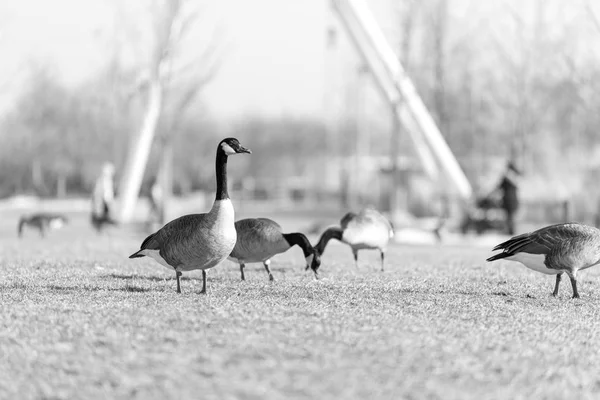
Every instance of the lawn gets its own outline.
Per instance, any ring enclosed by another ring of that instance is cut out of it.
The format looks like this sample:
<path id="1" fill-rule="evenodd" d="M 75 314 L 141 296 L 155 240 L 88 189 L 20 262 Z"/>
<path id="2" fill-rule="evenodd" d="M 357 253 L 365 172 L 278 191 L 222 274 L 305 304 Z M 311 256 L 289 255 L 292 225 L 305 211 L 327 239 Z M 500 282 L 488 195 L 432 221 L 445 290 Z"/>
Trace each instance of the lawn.
<path id="1" fill-rule="evenodd" d="M 379 272 L 378 252 L 361 252 L 357 270 L 349 248 L 333 243 L 325 253 L 319 281 L 304 269 L 301 249 L 296 248 L 273 259 L 272 266 L 275 281 L 270 283 L 261 264 L 248 265 L 245 282 L 240 281 L 238 266 L 228 261 L 209 272 L 208 295 L 198 295 L 202 276 L 197 272 L 184 275 L 181 295 L 176 295 L 174 274 L 149 259 L 130 260 L 126 257 L 138 248 L 144 234 L 122 229 L 101 237 L 94 234 L 83 219 L 41 241 L 31 230 L 22 241 L 15 237 L 12 219 L 0 229 L 0 398 L 88 399 L 93 398 L 297 399 L 312 398 L 350 399 L 357 398 L 597 398 L 600 394 L 598 346 L 600 342 L 600 271 L 592 269 L 579 274 L 581 299 L 572 301 L 569 280 L 563 281 L 559 299 L 550 297 L 555 278 L 536 273 L 509 262 L 485 263 L 489 247 L 394 245 L 388 252 L 386 272 Z"/>

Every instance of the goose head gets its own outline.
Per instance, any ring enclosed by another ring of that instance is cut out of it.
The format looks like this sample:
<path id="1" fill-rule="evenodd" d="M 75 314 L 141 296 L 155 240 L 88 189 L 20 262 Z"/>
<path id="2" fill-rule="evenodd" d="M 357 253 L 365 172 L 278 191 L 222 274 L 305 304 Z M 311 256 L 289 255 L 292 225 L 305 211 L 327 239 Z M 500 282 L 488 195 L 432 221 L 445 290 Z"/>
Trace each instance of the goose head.
<path id="1" fill-rule="evenodd" d="M 306 257 L 307 264 L 305 269 L 307 270 L 310 268 L 314 273 L 316 277 L 318 273 L 318 270 L 321 264 L 321 260 L 319 252 L 317 251 L 313 248 L 313 252 L 309 255 L 311 256 Z"/>
<path id="2" fill-rule="evenodd" d="M 236 154 L 245 153 L 252 154 L 251 150 L 244 147 L 239 143 L 238 139 L 234 138 L 226 138 L 221 141 L 219 145 L 219 151 L 228 156 Z"/>

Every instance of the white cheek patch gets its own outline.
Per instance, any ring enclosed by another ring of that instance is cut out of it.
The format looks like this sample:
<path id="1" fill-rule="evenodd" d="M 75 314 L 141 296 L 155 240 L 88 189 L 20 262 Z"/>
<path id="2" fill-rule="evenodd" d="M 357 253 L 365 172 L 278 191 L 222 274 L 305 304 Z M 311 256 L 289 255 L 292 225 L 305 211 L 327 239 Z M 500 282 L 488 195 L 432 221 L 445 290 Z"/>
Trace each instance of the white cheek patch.
<path id="1" fill-rule="evenodd" d="M 314 254 L 310 254 L 310 255 L 306 257 L 306 261 L 308 266 L 310 267 L 312 266 L 312 262 L 314 258 Z"/>
<path id="2" fill-rule="evenodd" d="M 236 154 L 236 152 L 231 146 L 226 143 L 222 143 L 221 146 L 224 152 L 228 155 Z"/>

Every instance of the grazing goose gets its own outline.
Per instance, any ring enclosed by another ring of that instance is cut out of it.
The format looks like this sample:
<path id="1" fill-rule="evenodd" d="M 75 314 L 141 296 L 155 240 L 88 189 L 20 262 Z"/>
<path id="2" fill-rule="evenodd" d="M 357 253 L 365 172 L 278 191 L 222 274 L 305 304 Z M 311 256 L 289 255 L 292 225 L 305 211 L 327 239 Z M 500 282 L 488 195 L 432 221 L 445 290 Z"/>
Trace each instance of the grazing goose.
<path id="1" fill-rule="evenodd" d="M 22 237 L 24 226 L 30 226 L 38 229 L 41 237 L 45 237 L 46 231 L 51 230 L 59 229 L 68 223 L 68 218 L 61 214 L 45 213 L 41 212 L 26 216 L 21 216 L 18 225 L 18 236 Z"/>
<path id="2" fill-rule="evenodd" d="M 318 243 L 315 247 L 315 252 L 321 257 L 329 240 L 336 239 L 348 244 L 352 249 L 356 265 L 358 267 L 358 250 L 365 249 L 379 249 L 381 254 L 381 270 L 384 271 L 384 262 L 385 252 L 390 239 L 394 236 L 394 231 L 391 223 L 380 213 L 373 209 L 364 209 L 357 214 L 350 212 L 343 217 L 341 221 L 341 228 L 333 227 L 326 230 L 322 235 Z"/>
<path id="3" fill-rule="evenodd" d="M 295 245 L 298 245 L 303 251 L 306 262 L 306 269 L 312 268 L 316 276 L 320 261 L 319 256 L 314 264 L 314 250 L 310 243 L 304 234 L 300 233 L 283 233 L 281 226 L 271 219 L 265 218 L 250 218 L 237 221 L 235 224 L 237 235 L 237 241 L 234 248 L 229 257 L 229 259 L 240 264 L 241 280 L 245 280 L 244 272 L 245 264 L 262 262 L 268 274 L 270 282 L 274 280 L 273 276 L 269 268 L 270 259 L 277 254 L 285 252 Z"/>
<path id="4" fill-rule="evenodd" d="M 206 270 L 216 266 L 229 256 L 236 243 L 236 233 L 234 223 L 234 209 L 228 194 L 227 183 L 227 164 L 228 156 L 239 153 L 251 153 L 251 151 L 241 146 L 236 138 L 226 138 L 219 143 L 216 154 L 216 198 L 210 211 L 205 214 L 195 214 L 182 216 L 168 223 L 155 233 L 147 237 L 143 242 L 140 250 L 133 254 L 128 258 L 135 258 L 149 256 L 165 267 L 175 269 L 177 282 L 177 293 L 181 293 L 180 284 L 180 277 L 183 271 L 188 271 L 198 269 L 202 269 L 203 285 L 201 293 L 206 293 Z"/>
<path id="5" fill-rule="evenodd" d="M 556 274 L 556 281 L 553 296 L 557 296 L 561 279 L 563 273 L 567 273 L 571 281 L 573 292 L 573 298 L 579 298 L 576 277 L 579 270 L 585 269 L 600 263 L 600 230 L 586 225 L 575 223 L 553 225 L 528 233 L 517 236 L 496 246 L 493 250 L 503 250 L 502 252 L 487 259 L 487 261 L 502 259 L 517 261 L 533 270 L 550 275 Z"/>

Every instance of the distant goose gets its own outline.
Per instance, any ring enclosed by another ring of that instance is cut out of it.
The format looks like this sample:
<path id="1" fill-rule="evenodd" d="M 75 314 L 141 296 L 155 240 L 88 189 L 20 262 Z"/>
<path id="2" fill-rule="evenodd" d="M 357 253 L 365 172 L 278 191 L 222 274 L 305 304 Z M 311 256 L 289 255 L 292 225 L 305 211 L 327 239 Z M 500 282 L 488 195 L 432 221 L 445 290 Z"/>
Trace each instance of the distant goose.
<path id="1" fill-rule="evenodd" d="M 68 223 L 68 218 L 62 214 L 46 213 L 40 212 L 42 213 L 37 213 L 27 216 L 21 216 L 18 225 L 18 236 L 22 237 L 24 226 L 30 226 L 38 229 L 41 237 L 45 237 L 46 231 L 59 229 Z"/>
<path id="2" fill-rule="evenodd" d="M 250 218 L 237 221 L 235 225 L 237 233 L 237 241 L 229 259 L 240 264 L 241 279 L 245 280 L 244 272 L 245 264 L 262 262 L 269 276 L 269 280 L 274 280 L 273 276 L 269 268 L 270 259 L 277 254 L 285 252 L 295 245 L 298 245 L 303 251 L 306 262 L 306 270 L 310 267 L 317 277 L 317 270 L 320 264 L 320 258 L 314 256 L 314 250 L 310 243 L 304 234 L 300 233 L 283 233 L 281 226 L 271 219 L 265 218 Z"/>
<path id="3" fill-rule="evenodd" d="M 236 138 L 226 138 L 219 143 L 216 154 L 216 179 L 217 183 L 216 198 L 210 211 L 206 214 L 196 214 L 182 216 L 168 223 L 155 233 L 147 237 L 143 242 L 139 251 L 133 254 L 128 258 L 135 258 L 149 256 L 167 268 L 175 270 L 177 282 L 177 293 L 181 293 L 180 284 L 180 277 L 183 271 L 188 271 L 198 269 L 202 269 L 203 285 L 201 293 L 206 293 L 206 270 L 216 266 L 229 256 L 236 243 L 236 233 L 234 223 L 234 209 L 228 194 L 227 183 L 227 164 L 228 156 L 239 153 L 252 153 L 249 149 L 242 147 Z"/>
<path id="4" fill-rule="evenodd" d="M 573 298 L 579 298 L 576 277 L 579 270 L 591 267 L 600 263 L 600 230 L 586 225 L 575 223 L 552 225 L 535 231 L 517 236 L 496 246 L 493 250 L 503 250 L 503 252 L 490 257 L 487 261 L 502 259 L 517 261 L 533 270 L 550 275 L 556 274 L 556 281 L 553 296 L 557 296 L 561 279 L 563 273 L 567 273 L 571 281 L 573 292 Z"/>
<path id="5" fill-rule="evenodd" d="M 389 241 L 394 235 L 394 231 L 391 223 L 380 213 L 373 209 L 364 209 L 357 214 L 350 212 L 343 217 L 341 221 L 341 228 L 335 227 L 327 229 L 322 235 L 318 243 L 315 247 L 315 252 L 321 257 L 329 240 L 336 239 L 348 244 L 352 249 L 356 265 L 358 267 L 358 250 L 365 249 L 378 249 L 381 254 L 381 270 L 384 271 L 384 260 L 385 254 Z"/>

